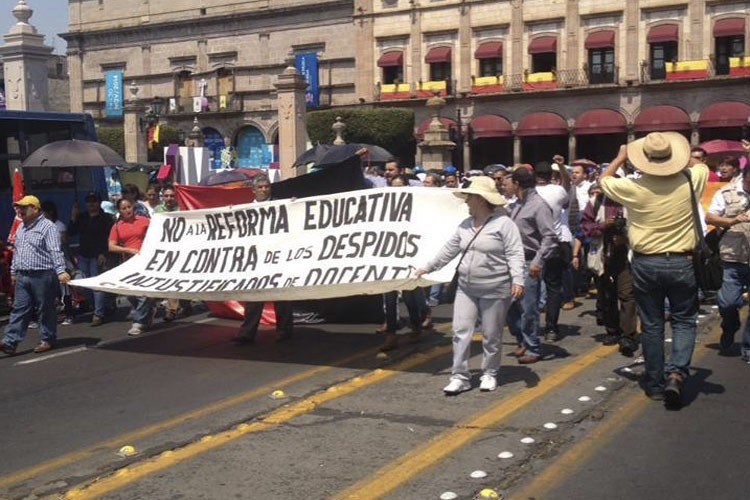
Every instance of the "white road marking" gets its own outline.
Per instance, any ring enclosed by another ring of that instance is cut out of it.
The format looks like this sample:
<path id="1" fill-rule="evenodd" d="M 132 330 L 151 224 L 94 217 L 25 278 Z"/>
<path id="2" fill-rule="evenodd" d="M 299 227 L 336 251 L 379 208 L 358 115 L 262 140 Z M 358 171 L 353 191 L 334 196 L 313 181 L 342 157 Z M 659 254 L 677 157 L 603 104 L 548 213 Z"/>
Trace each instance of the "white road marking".
<path id="1" fill-rule="evenodd" d="M 50 359 L 64 356 L 84 351 L 85 351 L 89 348 L 85 346 L 80 347 L 64 351 L 60 351 L 50 354 L 43 356 L 36 357 L 32 359 L 25 360 L 14 363 L 14 366 L 31 364 L 43 361 Z"/>

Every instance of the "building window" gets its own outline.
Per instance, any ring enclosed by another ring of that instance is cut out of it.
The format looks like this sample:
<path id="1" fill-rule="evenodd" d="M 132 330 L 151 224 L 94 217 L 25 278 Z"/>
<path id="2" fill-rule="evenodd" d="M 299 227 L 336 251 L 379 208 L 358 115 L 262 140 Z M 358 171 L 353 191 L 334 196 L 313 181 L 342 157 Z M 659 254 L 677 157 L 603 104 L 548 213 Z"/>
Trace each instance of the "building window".
<path id="1" fill-rule="evenodd" d="M 650 75 L 652 80 L 659 80 L 666 79 L 666 62 L 677 62 L 677 42 L 662 42 L 660 43 L 652 43 L 650 46 Z"/>
<path id="2" fill-rule="evenodd" d="M 603 48 L 599 49 L 589 49 L 589 83 L 593 84 L 612 83 L 615 81 L 614 48 Z"/>
<path id="3" fill-rule="evenodd" d="M 451 62 L 439 62 L 430 64 L 430 81 L 436 81 L 451 80 Z"/>
<path id="4" fill-rule="evenodd" d="M 479 66 L 479 72 L 481 77 L 497 76 L 502 75 L 503 71 L 501 58 L 488 58 L 486 59 L 481 59 Z"/>
<path id="5" fill-rule="evenodd" d="M 382 54 L 377 63 L 382 69 L 382 80 L 384 84 L 388 84 L 403 83 L 404 79 L 403 70 L 403 51 L 392 51 Z"/>
<path id="6" fill-rule="evenodd" d="M 503 71 L 502 63 L 503 49 L 503 44 L 499 41 L 491 41 L 480 44 L 475 53 L 475 58 L 479 61 L 478 68 L 479 77 L 489 77 L 502 75 Z"/>
<path id="7" fill-rule="evenodd" d="M 532 73 L 549 72 L 553 71 L 556 67 L 556 53 L 542 53 L 540 54 L 534 54 L 532 57 Z"/>
<path id="8" fill-rule="evenodd" d="M 403 66 L 392 66 L 390 67 L 383 67 L 383 82 L 386 84 L 390 84 L 403 83 Z"/>
<path id="9" fill-rule="evenodd" d="M 452 49 L 449 47 L 442 46 L 440 47 L 435 47 L 429 50 L 425 58 L 425 62 L 429 65 L 429 71 L 430 81 L 437 81 L 452 80 L 451 71 Z"/>
<path id="10" fill-rule="evenodd" d="M 556 70 L 557 38 L 553 36 L 544 36 L 533 39 L 530 43 L 528 50 L 531 57 L 531 73 L 550 72 Z"/>
<path id="11" fill-rule="evenodd" d="M 737 57 L 742 57 L 744 54 L 745 40 L 745 36 L 733 36 L 729 37 L 717 37 L 715 40 L 715 56 L 716 74 L 721 75 L 728 75 L 730 72 L 730 58 Z"/>

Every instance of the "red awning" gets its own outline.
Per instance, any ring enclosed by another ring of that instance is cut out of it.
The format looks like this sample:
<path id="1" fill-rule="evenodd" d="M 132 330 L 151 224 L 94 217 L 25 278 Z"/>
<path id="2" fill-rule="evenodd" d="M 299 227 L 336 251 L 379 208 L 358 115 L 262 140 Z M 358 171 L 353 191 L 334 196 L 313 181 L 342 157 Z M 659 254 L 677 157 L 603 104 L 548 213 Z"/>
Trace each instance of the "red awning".
<path id="1" fill-rule="evenodd" d="M 519 136 L 547 136 L 568 135 L 568 129 L 566 121 L 560 116 L 554 113 L 548 112 L 540 112 L 530 114 L 524 117 L 519 124 L 516 133 Z"/>
<path id="2" fill-rule="evenodd" d="M 715 23 L 713 31 L 714 37 L 743 36 L 745 33 L 745 18 L 729 18 L 719 20 Z"/>
<path id="3" fill-rule="evenodd" d="M 698 122 L 699 128 L 724 127 L 739 127 L 748 124 L 748 119 L 750 116 L 750 106 L 740 102 L 720 102 L 708 106 L 701 111 Z"/>
<path id="4" fill-rule="evenodd" d="M 392 52 L 387 52 L 380 56 L 377 63 L 378 67 L 398 67 L 403 65 L 403 51 L 390 51 Z"/>
<path id="5" fill-rule="evenodd" d="M 427 130 L 433 118 L 428 118 L 422 122 L 419 126 L 415 135 L 419 141 L 423 140 L 424 134 Z M 443 125 L 450 131 L 455 131 L 457 128 L 457 123 L 453 120 L 449 118 L 441 117 L 440 120 Z"/>
<path id="6" fill-rule="evenodd" d="M 680 108 L 674 106 L 662 105 L 648 108 L 642 111 L 636 118 L 633 125 L 633 131 L 638 132 L 671 131 L 679 131 L 690 130 L 691 126 L 690 119 L 687 113 Z"/>
<path id="7" fill-rule="evenodd" d="M 615 47 L 615 31 L 611 30 L 606 31 L 599 31 L 589 34 L 586 39 L 584 45 L 586 49 L 607 48 Z"/>
<path id="8" fill-rule="evenodd" d="M 480 59 L 503 58 L 503 42 L 488 42 L 484 43 L 478 47 L 474 54 L 476 59 Z"/>
<path id="9" fill-rule="evenodd" d="M 435 47 L 429 50 L 425 58 L 425 62 L 429 64 L 436 63 L 451 62 L 452 51 L 451 47 L 441 46 L 443 47 Z"/>
<path id="10" fill-rule="evenodd" d="M 474 139 L 488 138 L 511 137 L 512 135 L 512 127 L 508 120 L 500 116 L 494 115 L 484 115 L 473 119 L 470 124 Z"/>
<path id="11" fill-rule="evenodd" d="M 574 128 L 574 134 L 579 135 L 587 135 L 610 134 L 627 133 L 627 126 L 625 118 L 619 112 L 608 109 L 595 109 L 582 113 L 576 120 Z"/>
<path id="12" fill-rule="evenodd" d="M 678 41 L 679 38 L 678 25 L 674 24 L 665 24 L 651 28 L 648 33 L 647 38 L 647 43 L 657 43 Z"/>
<path id="13" fill-rule="evenodd" d="M 528 54 L 551 53 L 556 53 L 557 49 L 557 38 L 552 36 L 543 36 L 545 37 L 534 38 L 530 43 L 528 47 Z"/>

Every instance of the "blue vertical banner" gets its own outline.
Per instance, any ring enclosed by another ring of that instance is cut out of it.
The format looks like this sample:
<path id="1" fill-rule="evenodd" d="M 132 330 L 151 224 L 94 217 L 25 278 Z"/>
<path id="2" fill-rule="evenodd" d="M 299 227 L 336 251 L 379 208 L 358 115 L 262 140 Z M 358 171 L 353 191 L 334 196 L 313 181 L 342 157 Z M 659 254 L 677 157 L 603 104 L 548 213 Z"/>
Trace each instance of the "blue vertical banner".
<path id="1" fill-rule="evenodd" d="M 105 116 L 109 118 L 112 117 L 123 117 L 123 70 L 112 70 L 105 73 L 106 105 Z"/>
<path id="2" fill-rule="evenodd" d="M 306 107 L 310 108 L 315 108 L 319 107 L 319 81 L 318 60 L 316 51 L 309 53 L 297 53 L 295 57 L 295 66 L 299 73 L 305 77 L 308 84 L 305 94 Z"/>

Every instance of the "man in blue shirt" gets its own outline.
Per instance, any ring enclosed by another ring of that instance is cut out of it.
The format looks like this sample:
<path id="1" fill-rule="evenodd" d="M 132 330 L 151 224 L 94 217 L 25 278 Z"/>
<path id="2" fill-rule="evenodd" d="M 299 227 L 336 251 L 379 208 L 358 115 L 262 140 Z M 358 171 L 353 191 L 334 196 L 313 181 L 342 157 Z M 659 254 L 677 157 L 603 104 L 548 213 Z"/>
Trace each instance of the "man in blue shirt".
<path id="1" fill-rule="evenodd" d="M 57 327 L 55 302 L 59 283 L 67 283 L 71 278 L 65 269 L 65 262 L 61 248 L 58 231 L 54 223 L 43 217 L 40 202 L 35 196 L 26 196 L 14 204 L 15 209 L 22 222 L 16 234 L 14 253 L 11 269 L 11 279 L 15 289 L 15 299 L 9 322 L 0 346 L 0 350 L 9 355 L 15 354 L 17 345 L 24 340 L 29 323 L 35 310 L 38 310 L 41 340 L 33 352 L 42 353 L 53 348 L 56 338 Z"/>

